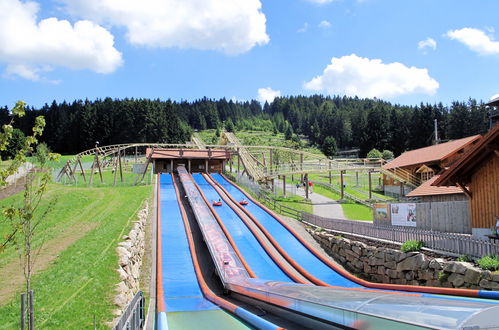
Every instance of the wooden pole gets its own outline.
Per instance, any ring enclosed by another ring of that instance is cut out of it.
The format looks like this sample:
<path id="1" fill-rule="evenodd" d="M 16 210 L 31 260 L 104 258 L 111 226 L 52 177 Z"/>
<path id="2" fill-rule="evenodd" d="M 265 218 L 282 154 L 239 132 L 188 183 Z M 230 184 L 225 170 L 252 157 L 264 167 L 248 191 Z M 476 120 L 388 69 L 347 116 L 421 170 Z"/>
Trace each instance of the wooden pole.
<path id="1" fill-rule="evenodd" d="M 239 147 L 237 150 L 237 173 L 239 176 L 240 170 L 240 160 Z"/>
<path id="2" fill-rule="evenodd" d="M 82 176 L 83 174 L 84 181 L 86 184 L 87 180 L 86 182 L 86 177 L 81 161 L 80 157 L 78 157 L 78 160 L 77 160 L 81 170 Z"/>
<path id="3" fill-rule="evenodd" d="M 340 176 L 341 192 L 341 200 L 345 199 L 344 198 L 344 172 L 342 169 L 340 172 Z"/>
<path id="4" fill-rule="evenodd" d="M 96 160 L 98 168 L 101 181 L 102 184 L 103 182 L 102 171 L 101 169 L 98 153 L 96 153 Z"/>
<path id="5" fill-rule="evenodd" d="M 282 176 L 283 182 L 283 195 L 286 196 L 286 176 L 284 175 Z"/>
<path id="6" fill-rule="evenodd" d="M 371 170 L 368 171 L 369 187 L 369 200 L 373 199 L 372 198 L 372 179 L 371 174 L 372 174 Z"/>
<path id="7" fill-rule="evenodd" d="M 173 169 L 174 166 L 174 162 L 172 158 L 170 161 L 170 170 L 172 174 L 174 171 L 174 167 Z"/>
<path id="8" fill-rule="evenodd" d="M 188 173 L 191 173 L 191 161 L 192 160 L 188 159 Z"/>
<path id="9" fill-rule="evenodd" d="M 231 154 L 229 162 L 230 172 L 231 174 L 233 171 L 233 157 Z"/>
<path id="10" fill-rule="evenodd" d="M 209 165 L 208 159 L 206 159 L 205 162 L 205 171 L 208 175 L 209 171 L 209 167 L 208 169 Z"/>
<path id="11" fill-rule="evenodd" d="M 118 157 L 119 169 L 120 173 L 120 177 L 122 184 L 123 182 L 123 174 L 122 167 L 121 154 L 121 150 L 119 150 Z"/>
<path id="12" fill-rule="evenodd" d="M 273 149 L 270 149 L 270 156 L 269 160 L 270 166 L 270 174 L 272 174 L 273 170 L 273 164 L 274 166 L 273 159 Z"/>
<path id="13" fill-rule="evenodd" d="M 89 181 L 89 185 L 91 186 L 93 182 L 93 177 L 95 166 L 95 158 L 94 156 L 94 160 L 92 164 L 90 176 Z"/>
<path id="14" fill-rule="evenodd" d="M 308 178 L 308 174 L 305 174 L 304 178 L 305 184 L 305 197 L 308 201 L 309 197 L 309 189 Z"/>
<path id="15" fill-rule="evenodd" d="M 357 170 L 356 172 L 356 187 L 360 186 L 359 185 L 359 174 Z"/>
<path id="16" fill-rule="evenodd" d="M 118 165 L 118 156 L 116 156 L 116 159 L 113 165 L 114 167 L 114 177 L 113 184 L 115 187 L 117 179 Z M 119 154 L 119 149 L 118 152 Z"/>

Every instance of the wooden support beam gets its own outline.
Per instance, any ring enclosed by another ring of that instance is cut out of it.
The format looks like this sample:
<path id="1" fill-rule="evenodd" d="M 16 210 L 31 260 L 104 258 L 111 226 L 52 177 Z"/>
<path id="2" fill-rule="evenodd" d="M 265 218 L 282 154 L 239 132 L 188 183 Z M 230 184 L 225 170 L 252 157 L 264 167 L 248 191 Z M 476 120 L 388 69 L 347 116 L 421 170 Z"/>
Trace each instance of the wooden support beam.
<path id="1" fill-rule="evenodd" d="M 93 177 L 95 166 L 95 157 L 91 167 L 91 171 L 89 181 L 89 185 L 91 186 L 93 182 Z"/>
<path id="2" fill-rule="evenodd" d="M 470 199 L 472 198 L 472 194 L 467 187 L 463 184 L 459 182 L 456 182 L 457 186 L 458 186 L 462 189 L 466 196 Z"/>
<path id="3" fill-rule="evenodd" d="M 209 163 L 207 158 L 205 161 L 205 172 L 208 173 L 209 173 Z"/>
<path id="4" fill-rule="evenodd" d="M 188 159 L 188 173 L 192 173 L 191 170 L 191 161 L 192 160 Z"/>
<path id="5" fill-rule="evenodd" d="M 118 156 L 116 156 L 115 159 L 115 161 L 113 165 L 114 175 L 113 182 L 113 186 L 115 186 L 116 185 L 118 169 Z"/>
<path id="6" fill-rule="evenodd" d="M 96 160 L 99 172 L 101 183 L 103 183 L 102 168 L 101 170 L 100 162 L 98 154 L 98 152 L 96 152 Z"/>
<path id="7" fill-rule="evenodd" d="M 172 158 L 170 161 L 170 172 L 173 173 L 174 171 L 174 167 L 173 169 L 174 165 L 174 162 Z"/>
<path id="8" fill-rule="evenodd" d="M 82 165 L 80 157 L 79 158 L 78 156 L 77 161 L 80 167 L 82 175 L 83 175 L 84 181 L 86 184 L 86 177 L 85 172 Z"/>

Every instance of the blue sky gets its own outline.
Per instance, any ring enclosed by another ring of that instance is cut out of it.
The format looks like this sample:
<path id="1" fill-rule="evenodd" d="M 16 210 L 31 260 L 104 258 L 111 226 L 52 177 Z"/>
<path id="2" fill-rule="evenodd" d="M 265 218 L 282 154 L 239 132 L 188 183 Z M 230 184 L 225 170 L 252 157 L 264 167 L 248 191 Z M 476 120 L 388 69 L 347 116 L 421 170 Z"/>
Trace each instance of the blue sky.
<path id="1" fill-rule="evenodd" d="M 454 100 L 466 100 L 470 97 L 486 101 L 499 92 L 499 23 L 499 1 L 431 0 L 224 0 L 121 0 L 119 8 L 113 7 L 113 0 L 46 0 L 40 1 L 0 0 L 0 105 L 12 106 L 19 98 L 34 106 L 62 100 L 129 97 L 192 100 L 204 97 L 244 100 L 255 99 L 270 100 L 277 95 L 343 94 L 376 97 L 400 104 L 410 104 L 442 102 L 447 105 Z"/>

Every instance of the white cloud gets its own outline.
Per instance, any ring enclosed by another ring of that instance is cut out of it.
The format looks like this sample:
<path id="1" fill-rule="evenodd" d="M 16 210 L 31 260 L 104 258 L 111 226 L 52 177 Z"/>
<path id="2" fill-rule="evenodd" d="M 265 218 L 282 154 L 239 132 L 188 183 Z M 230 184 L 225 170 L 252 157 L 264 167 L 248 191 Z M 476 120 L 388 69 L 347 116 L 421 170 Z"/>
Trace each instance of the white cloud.
<path id="1" fill-rule="evenodd" d="M 114 47 L 114 38 L 108 31 L 92 22 L 88 21 L 78 21 L 72 26 L 68 21 L 55 18 L 44 19 L 37 23 L 38 4 L 34 2 L 21 2 L 17 0 L 0 0 L 0 63 L 6 64 L 6 75 L 13 75 L 32 80 L 43 80 L 40 74 L 44 72 L 50 71 L 59 66 L 74 69 L 88 69 L 100 73 L 111 73 L 122 64 L 122 56 Z"/>
<path id="2" fill-rule="evenodd" d="M 268 87 L 266 88 L 259 88 L 258 91 L 258 99 L 263 105 L 265 102 L 272 103 L 275 98 L 281 96 L 281 92 L 277 90 L 273 90 L 272 88 Z"/>
<path id="3" fill-rule="evenodd" d="M 437 44 L 435 40 L 429 37 L 424 40 L 419 41 L 418 46 L 419 49 L 423 50 L 423 52 L 426 52 L 426 49 L 429 48 L 436 50 Z"/>
<path id="4" fill-rule="evenodd" d="M 324 69 L 323 74 L 316 77 L 303 85 L 305 89 L 316 91 L 325 91 L 330 94 L 343 94 L 351 96 L 387 98 L 407 94 L 415 93 L 434 94 L 439 87 L 439 83 L 434 79 L 429 76 L 427 69 L 421 69 L 414 67 L 408 67 L 403 64 L 397 62 L 385 64 L 379 59 L 372 59 L 360 57 L 354 54 L 337 58 L 333 57 L 330 64 Z"/>
<path id="5" fill-rule="evenodd" d="M 458 30 L 451 30 L 446 33 L 446 36 L 453 40 L 457 40 L 465 45 L 471 50 L 481 55 L 495 55 L 499 54 L 499 41 L 494 41 L 492 36 L 488 36 L 481 30 L 473 28 L 463 28 Z"/>
<path id="6" fill-rule="evenodd" d="M 325 20 L 321 21 L 318 25 L 319 28 L 324 28 L 326 29 L 331 27 L 332 25 L 329 21 Z"/>
<path id="7" fill-rule="evenodd" d="M 99 22 L 126 28 L 128 41 L 135 45 L 155 47 L 172 47 L 219 51 L 229 54 L 237 54 L 245 52 L 257 45 L 266 45 L 269 41 L 269 37 L 266 32 L 266 16 L 261 12 L 261 0 L 106 0 L 58 0 L 66 4 L 68 11 L 74 15 Z"/>
<path id="8" fill-rule="evenodd" d="M 309 2 L 321 5 L 324 4 L 330 3 L 334 1 L 335 0 L 306 0 Z"/>
<path id="9" fill-rule="evenodd" d="M 299 33 L 303 33 L 307 31 L 309 26 L 309 25 L 306 21 L 303 26 L 299 29 L 296 31 Z"/>
<path id="10" fill-rule="evenodd" d="M 497 94 L 493 95 L 492 97 L 490 97 L 489 101 L 491 101 L 497 98 L 499 98 L 499 94 Z"/>

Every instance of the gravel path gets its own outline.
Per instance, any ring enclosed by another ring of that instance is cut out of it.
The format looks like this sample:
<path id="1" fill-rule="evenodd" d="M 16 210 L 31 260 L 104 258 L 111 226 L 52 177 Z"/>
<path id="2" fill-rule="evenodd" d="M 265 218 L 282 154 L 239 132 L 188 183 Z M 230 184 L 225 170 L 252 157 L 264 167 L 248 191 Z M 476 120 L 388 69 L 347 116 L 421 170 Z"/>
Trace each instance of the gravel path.
<path id="1" fill-rule="evenodd" d="M 343 210 L 341 206 L 337 201 L 316 193 L 311 192 L 313 193 L 309 193 L 309 198 L 311 201 L 313 208 L 313 213 L 316 215 L 329 218 L 342 219 L 346 219 Z M 305 197 L 305 188 L 301 187 L 297 189 L 294 185 L 287 184 L 286 186 L 288 191 L 301 197 Z M 276 180 L 276 184 L 279 184 L 279 187 L 282 187 L 282 180 Z"/>

